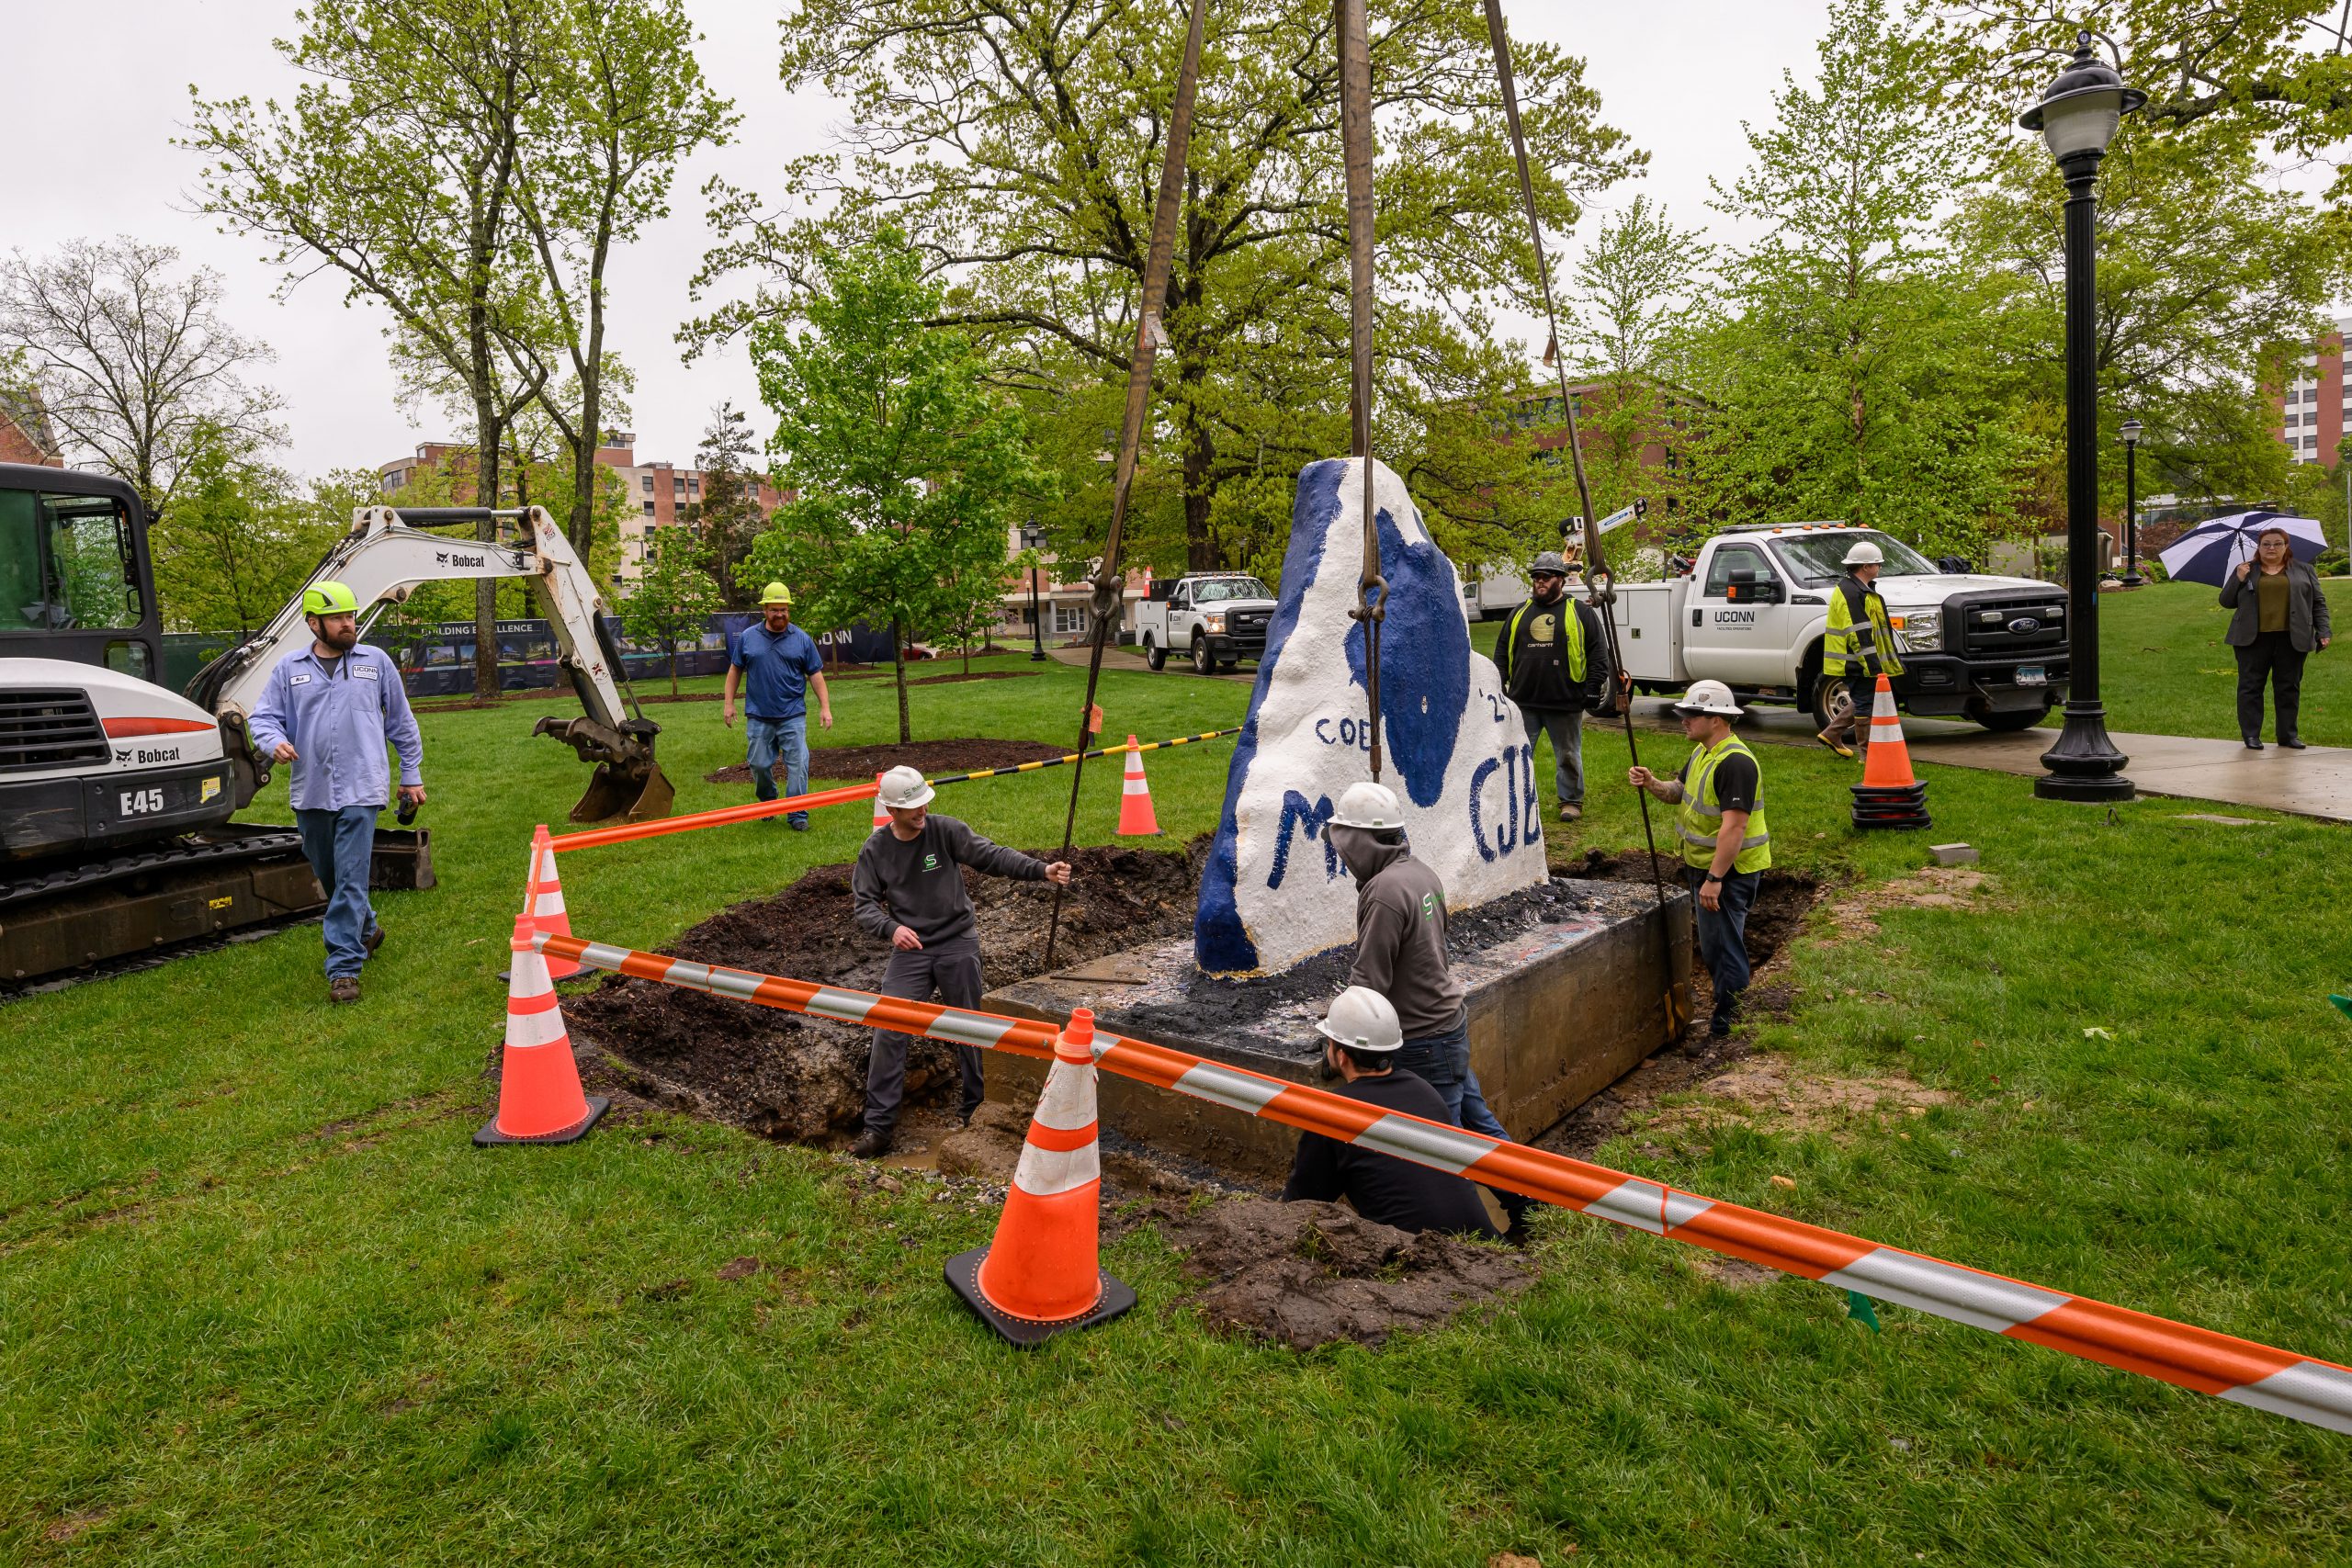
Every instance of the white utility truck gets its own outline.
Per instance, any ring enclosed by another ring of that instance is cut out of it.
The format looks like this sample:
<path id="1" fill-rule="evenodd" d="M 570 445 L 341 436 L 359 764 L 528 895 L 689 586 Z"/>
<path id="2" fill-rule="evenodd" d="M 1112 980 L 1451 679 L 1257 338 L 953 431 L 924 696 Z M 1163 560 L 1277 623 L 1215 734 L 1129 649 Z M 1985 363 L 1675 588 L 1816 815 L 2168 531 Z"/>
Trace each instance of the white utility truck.
<path id="1" fill-rule="evenodd" d="M 1688 574 L 1659 581 L 1618 584 L 1616 610 L 1626 674 L 1645 694 L 1681 693 L 1692 680 L 1715 679 L 1729 684 L 1741 700 L 1801 705 L 1826 727 L 1846 682 L 1822 675 L 1822 650 L 1830 599 L 1849 547 L 1866 539 L 1883 551 L 1885 562 L 1875 585 L 1885 604 L 1903 671 L 1891 682 L 1900 707 L 1918 715 L 1964 716 L 1991 730 L 2020 730 L 2037 724 L 2064 696 L 2069 674 L 2064 590 L 2028 579 L 1946 571 L 1908 546 L 1882 532 L 1836 523 L 1735 528 L 1709 538 Z M 1850 694 L 1867 709 L 1871 694 Z"/>
<path id="2" fill-rule="evenodd" d="M 1257 577 L 1238 573 L 1193 574 L 1171 581 L 1154 581 L 1146 601 L 1137 607 L 1138 643 L 1150 669 L 1160 671 L 1171 655 L 1189 659 L 1195 673 L 1205 676 L 1234 666 L 1240 659 L 1258 660 L 1265 651 L 1268 626 L 1278 605 L 1274 595 Z"/>

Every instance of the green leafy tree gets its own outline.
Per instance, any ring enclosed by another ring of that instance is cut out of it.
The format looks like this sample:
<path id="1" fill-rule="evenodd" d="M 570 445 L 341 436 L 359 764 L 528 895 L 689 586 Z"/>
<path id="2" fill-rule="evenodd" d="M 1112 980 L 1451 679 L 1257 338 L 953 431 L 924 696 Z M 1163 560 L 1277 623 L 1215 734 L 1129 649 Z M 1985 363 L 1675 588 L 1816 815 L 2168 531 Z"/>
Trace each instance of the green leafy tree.
<path id="1" fill-rule="evenodd" d="M 758 589 L 740 571 L 768 521 L 758 496 L 763 475 L 752 466 L 758 450 L 745 414 L 727 400 L 715 407 L 698 449 L 697 465 L 702 474 L 701 497 L 684 509 L 683 519 L 694 525 L 703 543 L 707 564 L 723 610 L 741 611 L 755 606 Z"/>
<path id="2" fill-rule="evenodd" d="M 698 638 L 718 602 L 703 543 L 692 526 L 676 525 L 650 532 L 638 580 L 618 606 L 623 629 L 631 638 L 658 644 L 667 657 L 672 696 L 678 694 L 677 650 L 681 640 Z"/>
<path id="3" fill-rule="evenodd" d="M 1693 483 L 1704 512 L 1732 518 L 1837 518 L 1886 529 L 1933 553 L 1973 554 L 1986 533 L 2006 525 L 2035 454 L 2015 412 L 2011 368 L 2019 355 L 2004 283 L 1970 276 L 1943 245 L 1937 217 L 1974 167 L 1981 141 L 1939 104 L 1939 67 L 1922 31 L 1890 17 L 1886 0 L 1840 0 L 1821 45 L 1817 88 L 1785 80 L 1770 127 L 1748 130 L 1753 164 L 1716 198 L 1724 212 L 1766 227 L 1763 239 L 1726 260 L 1724 311 L 1695 333 L 1684 357 L 1691 388 L 1707 404 Z"/>
<path id="4" fill-rule="evenodd" d="M 823 86 L 849 106 L 841 142 L 788 166 L 784 216 L 750 192 L 722 188 L 714 220 L 724 232 L 699 286 L 750 270 L 761 287 L 691 328 L 704 344 L 794 311 L 822 255 L 890 223 L 908 231 L 932 271 L 956 278 L 932 322 L 970 331 L 1001 385 L 1021 391 L 1072 503 L 1045 519 L 1064 558 L 1094 553 L 1107 525 L 1096 455 L 1116 445 L 1118 395 L 1126 377 L 1139 304 L 1160 317 L 1169 343 L 1155 357 L 1154 414 L 1129 521 L 1135 559 L 1199 568 L 1261 563 L 1287 534 L 1291 483 L 1303 462 L 1347 449 L 1347 331 L 1337 61 L 1328 0 L 1227 0 L 1209 27 L 1172 268 L 1164 299 L 1138 300 L 1183 29 L 1169 9 L 1124 0 L 802 0 L 784 28 L 786 86 Z M 1538 288 L 1485 28 L 1476 6 L 1382 0 L 1372 15 L 1372 68 L 1381 141 L 1375 179 L 1382 280 L 1376 451 L 1404 476 L 1446 548 L 1473 564 L 1557 525 L 1549 471 L 1529 462 L 1532 436 L 1504 425 L 1498 412 L 1528 384 L 1523 358 L 1495 340 L 1494 311 L 1532 306 Z M 1604 125 L 1577 59 L 1522 39 L 1515 53 L 1541 212 L 1556 230 L 1573 223 L 1579 198 L 1640 164 L 1620 132 Z"/>
<path id="5" fill-rule="evenodd" d="M 159 600 L 167 624 L 180 630 L 253 632 L 267 623 L 300 588 L 350 519 L 345 511 L 339 525 L 331 513 L 345 489 L 333 478 L 306 498 L 289 475 L 257 459 L 251 444 L 216 426 L 200 434 L 187 451 L 174 496 L 152 527 L 150 547 Z"/>
<path id="6" fill-rule="evenodd" d="M 199 208 L 272 247 L 271 259 L 287 268 L 281 293 L 321 269 L 341 274 L 347 299 L 372 299 L 387 309 L 404 350 L 431 358 L 465 389 L 472 410 L 472 494 L 493 505 L 501 495 L 505 424 L 543 389 L 534 376 L 513 374 L 514 345 L 546 333 L 535 273 L 521 252 L 515 193 L 523 124 L 542 75 L 559 68 L 549 8 L 495 0 L 314 0 L 297 15 L 301 31 L 275 47 L 305 81 L 289 108 L 243 96 L 208 101 L 193 87 L 191 132 L 180 142 L 200 157 Z M 495 592 L 486 581 L 476 592 L 477 680 L 485 693 L 496 690 Z"/>
<path id="7" fill-rule="evenodd" d="M 1048 482 L 1027 447 L 1025 417 L 1014 400 L 986 384 L 987 367 L 965 333 L 927 325 L 941 309 L 941 288 L 924 278 L 921 256 L 901 236 L 887 230 L 874 240 L 822 257 L 801 302 L 802 323 L 762 322 L 751 335 L 763 400 L 779 419 L 770 447 L 795 498 L 779 509 L 740 574 L 746 582 L 778 578 L 794 585 L 808 625 L 841 627 L 860 620 L 892 627 L 899 740 L 911 739 L 904 663 L 905 641 L 925 630 L 966 625 L 975 602 L 1001 594 L 1006 568 L 1009 515 Z"/>
<path id="8" fill-rule="evenodd" d="M 1714 250 L 1697 231 L 1677 228 L 1664 209 L 1637 195 L 1620 213 L 1602 222 L 1575 266 L 1567 297 L 1566 345 L 1588 366 L 1584 377 L 1598 383 L 1580 401 L 1579 423 L 1595 506 L 1604 515 L 1639 498 L 1651 502 L 1654 529 L 1678 520 L 1687 468 L 1680 447 L 1689 409 L 1668 379 L 1676 372 L 1671 357 L 1713 263 Z M 1645 450 L 1655 444 L 1665 448 L 1672 466 L 1645 464 Z"/>

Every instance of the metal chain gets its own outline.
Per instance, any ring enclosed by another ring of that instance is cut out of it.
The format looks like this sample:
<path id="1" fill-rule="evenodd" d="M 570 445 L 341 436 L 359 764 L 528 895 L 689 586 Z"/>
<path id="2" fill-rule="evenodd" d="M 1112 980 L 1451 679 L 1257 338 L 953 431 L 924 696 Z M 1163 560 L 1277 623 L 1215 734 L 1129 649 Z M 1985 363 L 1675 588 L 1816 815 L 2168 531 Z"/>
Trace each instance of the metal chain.
<path id="1" fill-rule="evenodd" d="M 1193 0 L 1168 132 L 1166 154 L 1155 201 L 1151 238 L 1139 300 L 1137 325 L 1115 472 L 1111 520 L 1100 567 L 1092 581 L 1089 668 L 1076 751 L 1084 752 L 1092 735 L 1099 678 L 1109 629 L 1119 615 L 1124 580 L 1121 562 L 1124 525 L 1136 466 L 1156 351 L 1167 342 L 1160 313 L 1167 293 L 1191 131 L 1207 0 Z M 1074 763 L 1060 858 L 1067 860 L 1070 851 L 1084 762 Z M 1064 892 L 1057 886 L 1045 953 L 1045 966 L 1052 968 Z"/>

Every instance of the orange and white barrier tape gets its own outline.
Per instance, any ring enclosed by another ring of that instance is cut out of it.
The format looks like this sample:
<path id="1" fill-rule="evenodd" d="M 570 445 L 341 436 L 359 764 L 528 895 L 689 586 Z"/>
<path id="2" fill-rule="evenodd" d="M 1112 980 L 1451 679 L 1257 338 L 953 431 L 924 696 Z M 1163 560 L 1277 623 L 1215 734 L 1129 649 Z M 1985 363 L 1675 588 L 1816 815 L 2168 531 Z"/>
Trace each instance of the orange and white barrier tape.
<path id="1" fill-rule="evenodd" d="M 1898 1249 L 1775 1214 L 1707 1198 L 1560 1155 L 1374 1108 L 1344 1097 L 1150 1043 L 1096 1032 L 1091 1048 L 1098 1067 L 1267 1120 L 1358 1145 L 1663 1236 L 2334 1430 L 2352 1433 L 2352 1369 Z M 533 945 L 594 968 L 789 1010 L 1039 1058 L 1051 1058 L 1058 1032 L 1055 1025 L 693 963 L 613 945 L 540 934 Z"/>

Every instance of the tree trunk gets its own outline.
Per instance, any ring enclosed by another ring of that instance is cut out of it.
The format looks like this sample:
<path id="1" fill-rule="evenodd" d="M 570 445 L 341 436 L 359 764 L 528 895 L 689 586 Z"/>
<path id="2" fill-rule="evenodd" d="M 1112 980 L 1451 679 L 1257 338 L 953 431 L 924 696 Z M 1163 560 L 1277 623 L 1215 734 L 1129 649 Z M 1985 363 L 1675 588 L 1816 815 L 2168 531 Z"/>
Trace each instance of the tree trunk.
<path id="1" fill-rule="evenodd" d="M 674 698 L 679 695 L 678 670 L 676 660 L 677 645 L 673 638 L 668 647 L 671 695 Z"/>
<path id="2" fill-rule="evenodd" d="M 901 745 L 911 743 L 910 726 L 905 668 L 905 644 L 899 619 L 894 615 L 890 623 L 893 646 L 894 671 L 899 720 L 899 739 Z"/>
<path id="3" fill-rule="evenodd" d="M 474 400 L 477 418 L 474 504 L 495 509 L 501 495 L 501 450 L 504 434 L 495 400 L 495 391 L 486 375 L 477 383 Z M 499 654 L 495 630 L 496 610 L 496 579 L 484 577 L 476 582 L 476 699 L 496 701 L 500 695 Z M 496 520 L 485 517 L 477 526 L 477 538 L 487 545 L 495 543 Z M 479 364 L 489 365 L 487 336 L 485 328 Z"/>
<path id="4" fill-rule="evenodd" d="M 1216 571 L 1220 567 L 1220 553 L 1210 523 L 1212 493 L 1210 477 L 1216 457 L 1214 439 L 1204 421 L 1196 413 L 1197 400 L 1188 397 L 1182 404 L 1183 496 L 1188 571 L 1197 572 Z M 1183 379 L 1196 381 L 1201 377 L 1188 367 Z"/>

